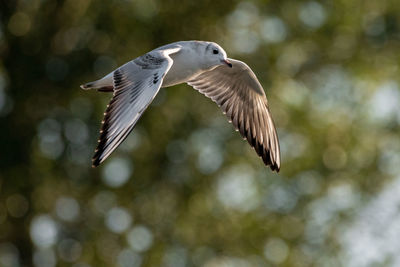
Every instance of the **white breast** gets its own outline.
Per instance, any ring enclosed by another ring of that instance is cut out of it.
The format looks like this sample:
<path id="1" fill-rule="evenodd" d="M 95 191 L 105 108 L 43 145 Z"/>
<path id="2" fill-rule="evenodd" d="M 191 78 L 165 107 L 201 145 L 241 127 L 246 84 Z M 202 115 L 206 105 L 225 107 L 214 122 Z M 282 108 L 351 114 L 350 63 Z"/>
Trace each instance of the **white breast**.
<path id="1" fill-rule="evenodd" d="M 199 74 L 203 71 L 200 65 L 200 61 L 196 52 L 189 48 L 184 48 L 177 53 L 171 55 L 171 57 L 174 61 L 170 69 L 164 78 L 162 85 L 162 87 L 167 87 L 186 82 Z"/>

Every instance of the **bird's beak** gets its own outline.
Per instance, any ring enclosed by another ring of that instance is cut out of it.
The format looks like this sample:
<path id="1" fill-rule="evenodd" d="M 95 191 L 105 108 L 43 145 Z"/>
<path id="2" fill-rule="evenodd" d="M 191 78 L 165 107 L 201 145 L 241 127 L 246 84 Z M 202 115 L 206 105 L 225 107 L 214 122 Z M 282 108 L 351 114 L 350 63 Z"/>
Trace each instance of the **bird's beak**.
<path id="1" fill-rule="evenodd" d="M 232 68 L 232 66 L 231 62 L 230 62 L 226 59 L 220 61 L 227 65 L 231 68 Z"/>

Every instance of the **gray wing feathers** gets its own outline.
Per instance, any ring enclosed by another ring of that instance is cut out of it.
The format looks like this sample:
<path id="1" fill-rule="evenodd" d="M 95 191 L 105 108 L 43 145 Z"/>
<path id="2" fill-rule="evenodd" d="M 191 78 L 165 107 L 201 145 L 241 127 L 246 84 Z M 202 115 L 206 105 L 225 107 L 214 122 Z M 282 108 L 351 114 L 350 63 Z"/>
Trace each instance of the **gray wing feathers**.
<path id="1" fill-rule="evenodd" d="M 139 119 L 145 110 L 155 97 L 160 88 L 163 78 L 170 68 L 173 62 L 168 55 L 177 52 L 181 48 L 173 48 L 173 49 L 153 51 L 135 59 L 118 68 L 113 74 L 114 94 L 105 112 L 97 147 L 93 159 L 93 166 L 97 166 L 109 156 L 127 136 L 132 130 Z"/>
<path id="2" fill-rule="evenodd" d="M 262 158 L 265 164 L 270 166 L 272 170 L 280 171 L 280 154 L 279 143 L 274 124 L 268 107 L 268 103 L 263 89 L 255 75 L 247 65 L 240 61 L 229 59 L 233 65 L 233 69 L 226 66 L 220 66 L 210 71 L 201 74 L 187 83 L 217 103 L 234 126 L 256 151 L 258 155 Z"/>

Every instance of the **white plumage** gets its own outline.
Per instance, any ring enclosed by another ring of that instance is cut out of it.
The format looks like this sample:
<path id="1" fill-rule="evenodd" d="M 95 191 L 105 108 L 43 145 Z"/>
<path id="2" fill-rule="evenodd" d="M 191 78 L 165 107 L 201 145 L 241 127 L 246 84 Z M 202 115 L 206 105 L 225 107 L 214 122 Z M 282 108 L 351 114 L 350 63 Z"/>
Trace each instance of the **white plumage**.
<path id="1" fill-rule="evenodd" d="M 114 94 L 106 110 L 100 134 L 99 142 L 93 158 L 93 166 L 97 166 L 107 158 L 129 134 L 145 110 L 152 101 L 161 87 L 167 87 L 182 83 L 187 83 L 217 103 L 235 127 L 256 151 L 266 164 L 273 170 L 280 171 L 280 152 L 278 139 L 273 121 L 270 114 L 266 97 L 263 88 L 250 68 L 243 62 L 227 58 L 226 52 L 216 43 L 199 41 L 182 41 L 160 47 L 123 65 L 100 80 L 82 85 L 82 89 L 97 89 L 101 91 L 113 91 Z"/>

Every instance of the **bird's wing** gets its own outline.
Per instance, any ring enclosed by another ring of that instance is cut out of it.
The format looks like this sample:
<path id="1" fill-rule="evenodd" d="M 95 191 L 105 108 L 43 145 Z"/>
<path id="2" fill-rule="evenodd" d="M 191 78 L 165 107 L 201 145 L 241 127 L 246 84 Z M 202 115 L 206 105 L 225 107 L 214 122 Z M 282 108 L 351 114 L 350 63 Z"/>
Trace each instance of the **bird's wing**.
<path id="1" fill-rule="evenodd" d="M 174 62 L 168 55 L 178 52 L 181 48 L 177 46 L 172 48 L 152 51 L 127 63 L 114 71 L 113 75 L 114 91 L 113 97 L 110 102 L 105 111 L 97 147 L 93 159 L 93 166 L 97 166 L 107 158 L 129 134 L 145 110 L 155 97 L 161 86 L 164 77 Z"/>
<path id="2" fill-rule="evenodd" d="M 227 59 L 233 64 L 232 69 L 225 65 L 218 66 L 212 70 L 202 73 L 187 83 L 214 101 L 222 110 L 240 133 L 249 143 L 263 160 L 266 165 L 269 165 L 272 170 L 280 171 L 280 152 L 279 143 L 275 127 L 270 113 L 266 96 L 262 87 L 252 70 L 244 63 L 240 61 L 232 59 Z"/>

